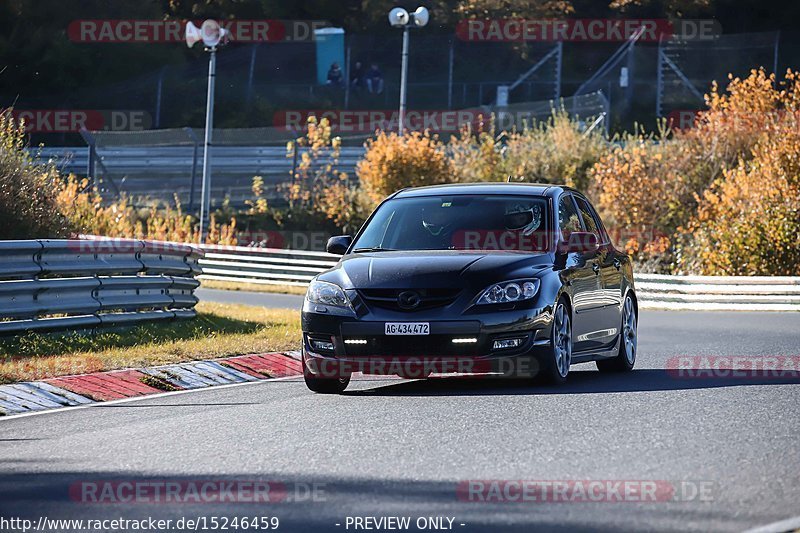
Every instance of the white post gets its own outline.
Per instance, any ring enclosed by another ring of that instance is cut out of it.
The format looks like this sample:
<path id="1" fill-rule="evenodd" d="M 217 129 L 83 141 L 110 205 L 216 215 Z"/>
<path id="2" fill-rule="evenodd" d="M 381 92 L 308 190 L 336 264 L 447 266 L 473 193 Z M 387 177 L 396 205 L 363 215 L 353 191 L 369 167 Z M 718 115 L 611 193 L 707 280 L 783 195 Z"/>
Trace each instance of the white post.
<path id="1" fill-rule="evenodd" d="M 401 68 L 400 101 L 398 130 L 400 135 L 402 135 L 404 130 L 406 107 L 406 95 L 407 77 L 408 57 L 409 35 L 409 28 L 407 24 L 403 29 L 402 53 Z"/>
<path id="2" fill-rule="evenodd" d="M 211 158 L 211 150 L 213 123 L 214 93 L 215 87 L 216 47 L 211 47 L 210 53 L 208 87 L 205 130 L 202 185 L 200 217 L 200 244 L 203 244 L 207 235 L 209 222 L 210 198 Z"/>

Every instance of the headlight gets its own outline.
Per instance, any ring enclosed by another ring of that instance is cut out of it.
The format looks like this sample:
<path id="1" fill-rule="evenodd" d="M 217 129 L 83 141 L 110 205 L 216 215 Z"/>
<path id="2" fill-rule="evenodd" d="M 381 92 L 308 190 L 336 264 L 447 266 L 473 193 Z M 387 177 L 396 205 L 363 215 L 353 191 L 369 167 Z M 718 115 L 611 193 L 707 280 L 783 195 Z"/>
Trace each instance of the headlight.
<path id="1" fill-rule="evenodd" d="M 305 298 L 310 302 L 338 307 L 350 308 L 351 304 L 344 292 L 342 288 L 335 284 L 316 280 L 313 280 L 310 284 Z"/>
<path id="2" fill-rule="evenodd" d="M 500 283 L 491 286 L 484 291 L 476 302 L 478 304 L 487 304 L 510 303 L 531 299 L 535 296 L 538 290 L 540 283 L 539 279 L 532 279 L 528 280 L 518 280 Z"/>

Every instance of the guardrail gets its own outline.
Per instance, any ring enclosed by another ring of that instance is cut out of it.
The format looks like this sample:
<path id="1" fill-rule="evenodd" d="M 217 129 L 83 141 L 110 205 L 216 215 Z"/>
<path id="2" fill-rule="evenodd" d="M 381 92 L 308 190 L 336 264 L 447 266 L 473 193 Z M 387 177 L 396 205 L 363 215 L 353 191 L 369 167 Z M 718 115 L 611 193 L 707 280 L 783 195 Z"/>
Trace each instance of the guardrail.
<path id="1" fill-rule="evenodd" d="M 744 277 L 720 276 L 675 276 L 652 274 L 635 274 L 635 281 L 640 308 L 651 309 L 700 310 L 729 310 L 800 311 L 800 277 L 770 277 L 766 276 Z M 204 270 L 201 279 L 262 284 L 305 286 L 316 274 L 335 265 L 340 257 L 322 252 L 248 247 L 204 246 L 205 258 L 199 261 Z"/>
<path id="2" fill-rule="evenodd" d="M 115 198 L 120 191 L 131 197 L 157 199 L 170 203 L 177 197 L 184 206 L 198 205 L 202 171 L 202 149 L 198 150 L 191 146 L 120 146 L 96 148 L 97 157 L 90 172 L 100 179 L 100 192 L 104 197 Z M 298 149 L 298 159 L 287 157 L 286 146 L 215 146 L 212 150 L 213 173 L 211 198 L 228 198 L 232 205 L 240 207 L 253 198 L 252 181 L 254 176 L 260 176 L 264 181 L 264 196 L 271 202 L 281 202 L 284 196 L 277 187 L 291 181 L 292 170 L 308 148 Z M 51 160 L 64 173 L 87 175 L 90 164 L 87 147 L 42 147 L 30 152 L 41 161 Z M 356 163 L 364 156 L 364 147 L 342 147 L 336 169 L 353 175 Z M 323 157 L 319 164 L 327 161 L 327 157 Z"/>
<path id="3" fill-rule="evenodd" d="M 267 248 L 204 245 L 205 257 L 199 261 L 203 271 L 200 279 L 234 282 L 245 282 L 258 284 L 304 286 L 317 274 L 334 266 L 340 257 L 325 252 Z"/>
<path id="4" fill-rule="evenodd" d="M 800 277 L 774 276 L 675 276 L 652 274 L 637 274 L 635 278 L 640 307 L 653 309 L 718 310 L 800 311 Z"/>
<path id="5" fill-rule="evenodd" d="M 0 334 L 16 334 L 27 331 L 48 331 L 128 325 L 143 322 L 195 317 L 197 298 L 193 291 L 200 283 L 193 277 L 201 272 L 198 263 L 203 251 L 189 245 L 148 241 L 115 239 L 111 240 L 32 240 L 0 241 Z"/>

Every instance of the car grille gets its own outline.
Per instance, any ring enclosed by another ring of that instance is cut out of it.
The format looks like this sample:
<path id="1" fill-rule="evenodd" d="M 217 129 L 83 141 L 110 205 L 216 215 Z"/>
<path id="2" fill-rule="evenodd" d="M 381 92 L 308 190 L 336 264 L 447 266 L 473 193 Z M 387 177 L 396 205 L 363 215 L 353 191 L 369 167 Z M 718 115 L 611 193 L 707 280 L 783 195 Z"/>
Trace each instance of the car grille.
<path id="1" fill-rule="evenodd" d="M 397 311 L 406 311 L 411 312 L 445 306 L 451 304 L 458 296 L 461 291 L 459 288 L 451 289 L 361 289 L 358 291 L 363 300 L 371 307 L 375 307 Z M 412 308 L 404 307 L 400 305 L 399 298 L 402 293 L 411 291 L 417 294 L 419 298 L 419 304 Z"/>

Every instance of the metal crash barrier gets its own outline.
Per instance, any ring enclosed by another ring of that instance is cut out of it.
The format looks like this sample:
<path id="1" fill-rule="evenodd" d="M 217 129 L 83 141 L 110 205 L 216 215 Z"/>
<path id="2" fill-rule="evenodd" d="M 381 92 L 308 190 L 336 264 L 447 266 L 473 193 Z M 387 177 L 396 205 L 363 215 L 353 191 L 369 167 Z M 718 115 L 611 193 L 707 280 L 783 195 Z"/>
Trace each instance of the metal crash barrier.
<path id="1" fill-rule="evenodd" d="M 205 256 L 200 262 L 203 270 L 202 279 L 232 282 L 244 282 L 257 284 L 306 286 L 314 276 L 336 264 L 340 257 L 326 252 L 285 249 L 204 245 Z"/>
<path id="2" fill-rule="evenodd" d="M 122 239 L 102 240 L 30 240 L 0 241 L 0 335 L 11 335 L 29 331 L 51 331 L 116 326 L 194 317 L 197 300 L 193 290 L 200 284 L 194 277 L 201 272 L 198 260 L 204 255 L 201 250 L 190 245 L 153 241 Z"/>
<path id="3" fill-rule="evenodd" d="M 800 311 L 800 277 L 734 276 L 698 276 L 664 275 L 637 273 L 635 277 L 637 295 L 641 308 L 655 309 L 700 310 Z M 205 258 L 199 260 L 203 270 L 201 279 L 270 285 L 283 285 L 306 286 L 313 277 L 323 271 L 336 265 L 339 256 L 316 251 L 205 245 Z"/>

